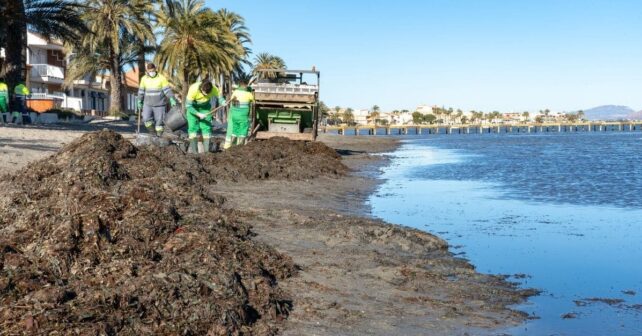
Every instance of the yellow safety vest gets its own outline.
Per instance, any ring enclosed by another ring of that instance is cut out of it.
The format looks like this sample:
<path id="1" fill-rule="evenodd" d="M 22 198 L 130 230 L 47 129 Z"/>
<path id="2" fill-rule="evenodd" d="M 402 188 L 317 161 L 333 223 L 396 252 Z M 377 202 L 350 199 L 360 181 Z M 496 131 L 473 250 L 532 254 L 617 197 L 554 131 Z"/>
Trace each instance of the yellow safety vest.
<path id="1" fill-rule="evenodd" d="M 9 96 L 9 92 L 8 87 L 6 83 L 0 82 L 0 98 L 2 98 L 6 100 L 8 100 Z"/>
<path id="2" fill-rule="evenodd" d="M 138 96 L 139 101 L 143 101 L 145 105 L 152 106 L 158 106 L 167 105 L 168 101 L 167 98 L 173 98 L 173 94 L 171 90 L 169 82 L 166 77 L 158 73 L 155 77 L 150 77 L 147 75 L 143 76 L 139 85 Z"/>
<path id="3" fill-rule="evenodd" d="M 29 89 L 23 84 L 18 84 L 14 89 L 14 93 L 17 98 L 26 98 L 30 93 Z"/>
<path id="4" fill-rule="evenodd" d="M 254 95 L 246 89 L 242 89 L 241 88 L 234 90 L 234 91 L 230 99 L 233 101 L 237 100 L 238 104 L 233 106 L 244 107 L 249 107 L 249 104 L 254 101 Z"/>

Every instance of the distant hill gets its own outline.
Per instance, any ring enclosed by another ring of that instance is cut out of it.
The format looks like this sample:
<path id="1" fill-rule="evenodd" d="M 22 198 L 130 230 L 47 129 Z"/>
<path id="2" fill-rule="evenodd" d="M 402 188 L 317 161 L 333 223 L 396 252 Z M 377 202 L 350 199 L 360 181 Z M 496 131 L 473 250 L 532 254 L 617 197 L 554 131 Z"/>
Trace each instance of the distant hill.
<path id="1" fill-rule="evenodd" d="M 642 111 L 637 111 L 639 112 L 636 112 L 629 114 L 628 119 L 633 120 L 642 120 Z"/>
<path id="2" fill-rule="evenodd" d="M 609 120 L 632 119 L 638 119 L 642 118 L 642 111 L 637 112 L 631 108 L 626 106 L 610 105 L 605 105 L 585 110 L 584 109 L 585 118 L 589 120 Z"/>

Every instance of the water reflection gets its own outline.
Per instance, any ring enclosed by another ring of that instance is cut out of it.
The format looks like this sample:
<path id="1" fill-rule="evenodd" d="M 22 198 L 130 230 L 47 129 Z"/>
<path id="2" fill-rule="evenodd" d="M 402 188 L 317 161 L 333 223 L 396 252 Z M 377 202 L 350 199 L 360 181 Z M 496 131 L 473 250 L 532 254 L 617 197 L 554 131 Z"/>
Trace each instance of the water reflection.
<path id="1" fill-rule="evenodd" d="M 510 274 L 525 286 L 543 289 L 544 293 L 520 308 L 539 318 L 508 332 L 512 334 L 545 335 L 642 335 L 642 267 L 639 262 L 642 258 L 642 206 L 642 179 L 631 175 L 641 174 L 639 161 L 632 162 L 630 153 L 642 150 L 640 135 L 595 135 L 575 134 L 548 136 L 510 136 L 452 137 L 448 139 L 420 139 L 409 142 L 394 154 L 391 165 L 384 169 L 385 182 L 370 200 L 374 215 L 389 221 L 422 229 L 438 234 L 448 240 L 456 253 L 462 253 L 482 272 Z M 586 298 L 610 298 L 624 301 L 591 301 Z M 568 153 L 578 153 L 574 159 Z"/>

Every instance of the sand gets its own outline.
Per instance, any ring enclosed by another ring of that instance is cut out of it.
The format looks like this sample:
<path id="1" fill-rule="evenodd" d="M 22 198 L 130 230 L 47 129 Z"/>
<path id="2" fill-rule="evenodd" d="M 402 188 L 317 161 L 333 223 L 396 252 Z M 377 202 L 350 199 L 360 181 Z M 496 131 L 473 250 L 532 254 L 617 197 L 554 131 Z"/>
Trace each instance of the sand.
<path id="1" fill-rule="evenodd" d="M 225 197 L 224 208 L 234 213 L 239 225 L 251 225 L 254 241 L 269 247 L 292 259 L 298 270 L 298 275 L 279 280 L 278 286 L 292 298 L 292 309 L 289 316 L 278 328 L 280 333 L 286 335 L 440 335 L 493 334 L 494 329 L 518 324 L 527 318 L 526 314 L 508 309 L 509 305 L 521 302 L 536 291 L 519 290 L 502 276 L 485 275 L 476 272 L 474 266 L 450 253 L 446 242 L 433 235 L 367 218 L 368 209 L 363 200 L 377 186 L 376 173 L 385 160 L 370 153 L 392 151 L 398 144 L 393 138 L 323 136 L 319 139 L 342 154 L 343 161 L 352 171 L 346 176 L 304 176 L 295 180 L 283 178 L 220 180 L 207 186 L 207 193 Z M 45 158 L 87 131 L 106 128 L 122 131 L 131 139 L 133 129 L 125 123 L 107 123 L 80 127 L 0 128 L 0 169 L 6 172 L 26 167 L 34 160 Z"/>

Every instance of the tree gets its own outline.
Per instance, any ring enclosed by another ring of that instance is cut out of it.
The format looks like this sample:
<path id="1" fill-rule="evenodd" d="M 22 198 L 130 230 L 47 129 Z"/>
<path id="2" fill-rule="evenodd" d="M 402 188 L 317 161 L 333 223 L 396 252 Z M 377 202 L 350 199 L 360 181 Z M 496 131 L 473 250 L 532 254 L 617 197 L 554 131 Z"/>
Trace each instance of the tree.
<path id="1" fill-rule="evenodd" d="M 462 116 L 461 119 L 461 123 L 463 124 L 467 124 L 468 122 L 469 121 L 467 116 Z"/>
<path id="2" fill-rule="evenodd" d="M 573 113 L 566 113 L 565 115 L 566 119 L 570 122 L 575 122 L 579 119 L 577 114 Z"/>
<path id="3" fill-rule="evenodd" d="M 427 115 L 423 115 L 423 121 L 429 123 L 429 124 L 433 124 L 436 120 L 437 119 L 435 115 L 431 114 L 425 114 Z"/>
<path id="4" fill-rule="evenodd" d="M 377 124 L 377 117 L 378 119 L 380 115 L 379 108 L 376 104 L 374 107 L 373 105 L 373 110 L 370 114 L 370 119 L 373 120 L 375 125 Z"/>
<path id="5" fill-rule="evenodd" d="M 529 119 L 530 113 L 528 111 L 524 111 L 522 114 L 522 116 L 527 122 Z"/>
<path id="6" fill-rule="evenodd" d="M 70 55 L 72 50 L 75 52 L 70 56 L 66 71 L 64 87 L 72 87 L 74 81 L 88 77 L 92 79 L 99 75 L 104 79 L 110 71 L 112 67 L 109 50 L 107 46 L 101 45 L 94 48 L 86 40 L 85 43 L 67 50 Z M 139 50 L 138 39 L 125 33 L 119 42 L 121 51 L 118 60 L 118 71 L 122 72 L 126 66 L 132 66 L 138 61 L 139 55 Z"/>
<path id="7" fill-rule="evenodd" d="M 166 0 L 158 15 L 163 38 L 159 46 L 155 60 L 164 72 L 171 76 L 175 85 L 180 88 L 181 97 L 185 98 L 190 84 L 198 80 L 208 78 L 213 81 L 221 76 L 230 77 L 238 67 L 247 54 L 245 44 L 249 42 L 239 37 L 238 32 L 232 31 L 239 23 L 231 24 L 226 12 L 215 12 L 204 6 L 203 0 Z"/>
<path id="8" fill-rule="evenodd" d="M 544 122 L 544 116 L 542 115 L 537 115 L 535 119 L 536 123 L 540 123 L 540 124 Z"/>
<path id="9" fill-rule="evenodd" d="M 17 84 L 26 80 L 25 66 L 26 62 L 26 56 L 27 28 L 47 38 L 58 38 L 64 41 L 71 42 L 76 41 L 88 30 L 81 19 L 78 10 L 79 6 L 75 1 L 61 0 L 3 0 L 0 9 L 0 47 L 5 49 L 5 61 L 2 65 L 9 87 L 13 88 Z"/>
<path id="10" fill-rule="evenodd" d="M 137 55 L 136 64 L 138 69 L 139 83 L 145 73 L 146 55 L 156 50 L 156 40 L 151 40 L 141 39 L 135 36 L 133 42 L 135 45 L 134 49 Z M 160 0 L 134 0 L 131 2 L 139 2 L 135 6 L 139 6 L 142 16 L 148 19 L 152 25 L 157 24 L 156 8 L 155 6 L 160 3 Z"/>
<path id="11" fill-rule="evenodd" d="M 342 117 L 343 121 L 349 125 L 353 123 L 354 121 L 353 109 L 351 108 L 347 108 L 344 112 Z"/>
<path id="12" fill-rule="evenodd" d="M 583 110 L 579 110 L 577 113 L 577 115 L 580 120 L 584 120 L 585 114 Z"/>
<path id="13" fill-rule="evenodd" d="M 416 111 L 412 113 L 413 123 L 413 124 L 418 125 L 422 123 L 423 121 L 423 116 L 420 112 Z"/>
<path id="14" fill-rule="evenodd" d="M 252 66 L 247 57 L 252 52 L 248 45 L 251 44 L 251 38 L 248 29 L 245 25 L 245 19 L 240 15 L 226 9 L 221 9 L 215 12 L 227 34 L 230 34 L 232 44 L 236 45 L 235 52 L 231 54 L 234 62 L 233 71 L 235 79 L 239 80 L 241 76 L 246 75 L 244 67 L 245 65 Z M 229 81 L 233 80 L 227 76 Z M 231 86 L 231 83 L 227 83 Z"/>
<path id="15" fill-rule="evenodd" d="M 442 109 L 443 114 L 446 116 L 447 123 L 451 123 L 451 116 L 454 111 L 453 108 L 448 108 L 450 109 Z"/>
<path id="16" fill-rule="evenodd" d="M 263 70 L 278 69 L 285 69 L 286 67 L 285 61 L 281 58 L 277 56 L 267 53 L 260 53 L 255 57 L 254 64 L 254 73 L 260 78 L 273 78 L 277 76 L 277 72 L 258 72 Z"/>
<path id="17" fill-rule="evenodd" d="M 132 36 L 138 41 L 153 40 L 154 36 L 150 22 L 145 16 L 149 10 L 147 1 L 140 0 L 133 1 L 123 0 L 88 0 L 82 16 L 91 32 L 83 38 L 83 50 L 93 53 L 104 51 L 109 62 L 110 88 L 110 114 L 118 114 L 123 106 L 122 94 L 124 90 L 123 74 L 121 64 L 124 51 L 131 46 L 123 44 L 123 40 L 127 40 Z"/>
<path id="18" fill-rule="evenodd" d="M 328 116 L 330 110 L 328 106 L 322 101 L 320 101 L 319 106 L 319 112 L 321 116 L 326 117 Z"/>

